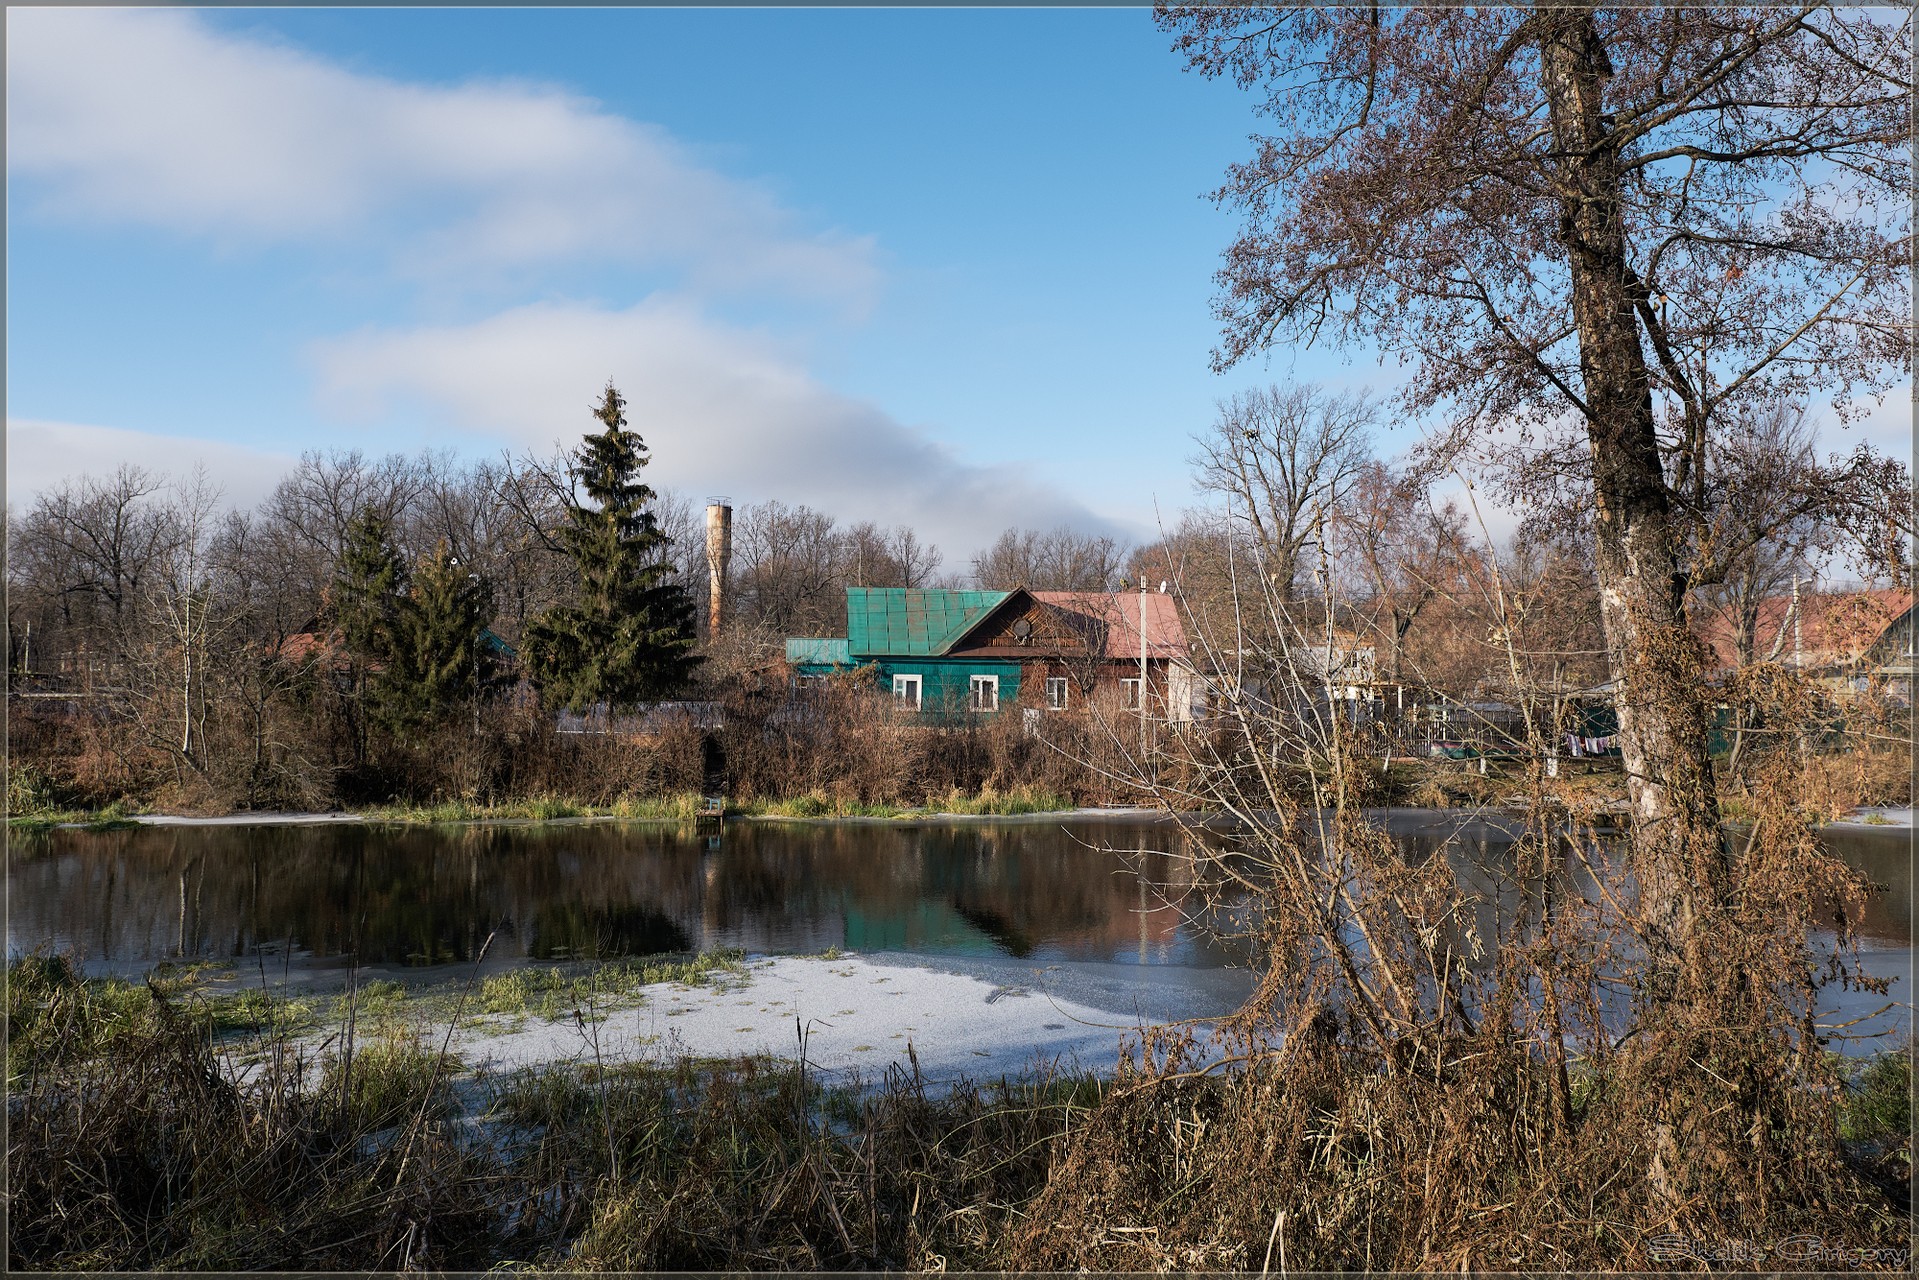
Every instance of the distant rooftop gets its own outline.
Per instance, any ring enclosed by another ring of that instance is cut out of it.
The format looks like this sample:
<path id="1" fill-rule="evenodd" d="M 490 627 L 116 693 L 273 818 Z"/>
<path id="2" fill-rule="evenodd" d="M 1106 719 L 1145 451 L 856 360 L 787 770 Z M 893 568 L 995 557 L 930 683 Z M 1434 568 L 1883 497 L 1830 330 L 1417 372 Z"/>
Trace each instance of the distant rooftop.
<path id="1" fill-rule="evenodd" d="M 1137 659 L 1140 655 L 1140 625 L 1143 602 L 1148 657 L 1160 659 L 1187 658 L 1189 650 L 1176 599 L 1163 593 L 1033 591 L 1034 599 L 1051 607 L 1091 618 L 1100 625 L 1106 658 Z"/>
<path id="2" fill-rule="evenodd" d="M 844 638 L 822 638 L 804 637 L 786 639 L 786 660 L 794 665 L 852 666 L 848 640 Z"/>

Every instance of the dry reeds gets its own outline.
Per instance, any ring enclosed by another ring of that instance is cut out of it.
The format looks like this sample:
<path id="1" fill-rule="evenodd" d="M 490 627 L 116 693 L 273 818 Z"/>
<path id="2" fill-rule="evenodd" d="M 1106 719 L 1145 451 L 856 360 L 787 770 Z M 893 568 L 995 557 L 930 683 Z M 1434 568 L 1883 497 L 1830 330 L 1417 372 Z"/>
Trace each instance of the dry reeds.
<path id="1" fill-rule="evenodd" d="M 1286 638 L 1240 681 L 1230 659 L 1218 660 L 1212 732 L 1182 737 L 1187 796 L 1230 820 L 1221 837 L 1186 842 L 1206 873 L 1192 878 L 1256 902 L 1261 983 L 1240 1014 L 1204 1045 L 1183 1034 L 1149 1038 L 1103 1105 L 1078 1126 L 1008 1249 L 1016 1267 L 1102 1270 L 1641 1269 L 1715 1259 L 1764 1266 L 1779 1242 L 1819 1238 L 1864 1266 L 1903 1268 L 1911 1255 L 1903 1194 L 1839 1135 L 1847 1088 L 1815 1014 L 1824 982 L 1874 986 L 1848 947 L 1865 883 L 1817 843 L 1802 729 L 1749 758 L 1752 824 L 1739 837 L 1693 836 L 1687 824 L 1638 822 L 1621 838 L 1602 839 L 1576 790 L 1547 774 L 1543 731 L 1530 719 L 1526 784 L 1509 853 L 1497 859 L 1454 842 L 1413 858 L 1364 812 L 1379 764 L 1310 658 L 1333 641 L 1298 622 L 1289 602 L 1269 598 L 1271 632 Z M 1710 690 L 1696 681 L 1641 690 L 1703 724 Z M 1168 776 L 1164 762 L 1138 761 L 1141 786 Z M 1792 704 L 1777 696 L 1768 723 L 1785 731 Z"/>
<path id="2" fill-rule="evenodd" d="M 914 1070 L 894 1070 L 872 1087 L 822 1080 L 801 1062 L 561 1064 L 493 1079 L 456 1079 L 434 1036 L 390 1026 L 346 1056 L 337 1040 L 317 1045 L 267 1027 L 224 1040 L 199 1012 L 156 987 L 80 981 L 64 962 L 27 959 L 10 973 L 10 1268 L 109 1270 L 479 1270 L 505 1262 L 568 1270 L 964 1268 L 994 1266 L 1011 1225 L 1047 1175 L 1057 1141 L 1098 1102 L 1096 1082 L 1044 1072 L 990 1089 L 955 1081 L 934 1087 Z"/>

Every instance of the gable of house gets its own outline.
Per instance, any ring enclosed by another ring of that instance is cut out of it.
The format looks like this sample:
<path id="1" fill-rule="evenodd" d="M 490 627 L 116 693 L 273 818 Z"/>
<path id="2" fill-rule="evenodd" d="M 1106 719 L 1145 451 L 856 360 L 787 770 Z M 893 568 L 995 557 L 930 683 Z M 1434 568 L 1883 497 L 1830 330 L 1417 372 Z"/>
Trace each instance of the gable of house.
<path id="1" fill-rule="evenodd" d="M 1104 653 L 1104 626 L 1084 615 L 1058 609 L 1023 588 L 1016 588 L 951 645 L 950 654 L 1001 657 L 1022 661 L 1050 658 L 1073 658 Z"/>

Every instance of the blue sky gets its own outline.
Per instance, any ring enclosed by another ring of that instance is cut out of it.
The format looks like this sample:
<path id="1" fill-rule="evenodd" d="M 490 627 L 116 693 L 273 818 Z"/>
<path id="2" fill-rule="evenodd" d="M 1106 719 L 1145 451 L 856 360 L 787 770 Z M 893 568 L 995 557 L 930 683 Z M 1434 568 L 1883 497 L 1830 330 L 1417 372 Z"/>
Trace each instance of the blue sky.
<path id="1" fill-rule="evenodd" d="M 1232 390 L 1279 377 L 1390 387 L 1397 379 L 1365 353 L 1281 351 L 1220 377 L 1210 372 L 1212 273 L 1237 224 L 1206 198 L 1257 127 L 1249 94 L 1186 73 L 1145 10 L 71 9 L 8 9 L 8 498 L 16 504 L 59 477 L 131 461 L 178 475 L 201 461 L 236 502 L 255 502 L 303 448 L 545 452 L 579 438 L 600 386 L 614 377 L 654 453 L 653 482 L 689 495 L 807 503 L 843 518 L 912 523 L 957 565 L 1006 526 L 1069 524 L 1138 541 L 1191 501 L 1187 441 Z M 1854 434 L 1905 455 L 1910 406 L 1897 401 Z M 1412 442 L 1404 427 L 1380 441 L 1387 453 Z"/>
<path id="2" fill-rule="evenodd" d="M 1235 224 L 1205 198 L 1255 125 L 1245 96 L 1185 73 L 1145 10 L 220 10 L 36 11 L 9 9 L 9 497 L 16 502 L 53 476 L 130 459 L 177 472 L 201 457 L 237 500 L 252 501 L 302 448 L 546 450 L 590 426 L 585 408 L 612 375 L 655 453 L 654 480 L 687 493 L 806 502 L 844 517 L 913 522 L 959 558 L 1009 524 L 1074 524 L 1138 538 L 1190 500 L 1186 440 L 1230 390 L 1280 374 L 1366 381 L 1381 371 L 1327 357 L 1211 374 L 1210 276 Z"/>

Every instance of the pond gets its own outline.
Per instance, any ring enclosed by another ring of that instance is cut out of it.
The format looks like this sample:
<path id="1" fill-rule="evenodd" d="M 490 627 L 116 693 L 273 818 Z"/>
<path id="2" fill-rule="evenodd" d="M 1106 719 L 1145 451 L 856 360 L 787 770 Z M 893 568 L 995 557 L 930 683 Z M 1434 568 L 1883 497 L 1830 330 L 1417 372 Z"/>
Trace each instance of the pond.
<path id="1" fill-rule="evenodd" d="M 483 957 L 488 971 L 531 962 L 734 948 L 761 954 L 813 954 L 833 950 L 924 959 L 955 970 L 1012 965 L 1097 975 L 1107 1005 L 1150 991 L 1190 997 L 1145 1003 L 1195 1017 L 1226 1012 L 1251 989 L 1245 948 L 1177 900 L 1193 881 L 1174 826 L 1149 821 L 1051 817 L 1039 819 L 862 823 L 728 823 L 721 838 L 673 825 L 633 823 L 480 824 L 434 827 L 361 824 L 149 827 L 113 832 L 65 830 L 14 841 L 9 866 L 8 951 L 61 950 L 95 973 L 138 974 L 163 961 L 217 960 L 309 979 L 344 970 L 356 953 L 362 968 L 428 979 Z M 1910 1000 L 1912 851 L 1906 830 L 1834 829 L 1828 845 L 1882 886 L 1862 920 L 1867 969 L 1898 980 L 1891 999 Z M 1451 838 L 1455 864 L 1501 865 L 1510 838 L 1497 823 L 1468 823 L 1446 813 L 1395 811 L 1381 816 L 1412 854 L 1427 856 Z M 1864 1014 L 1884 1000 L 1831 991 L 1835 1009 Z"/>

